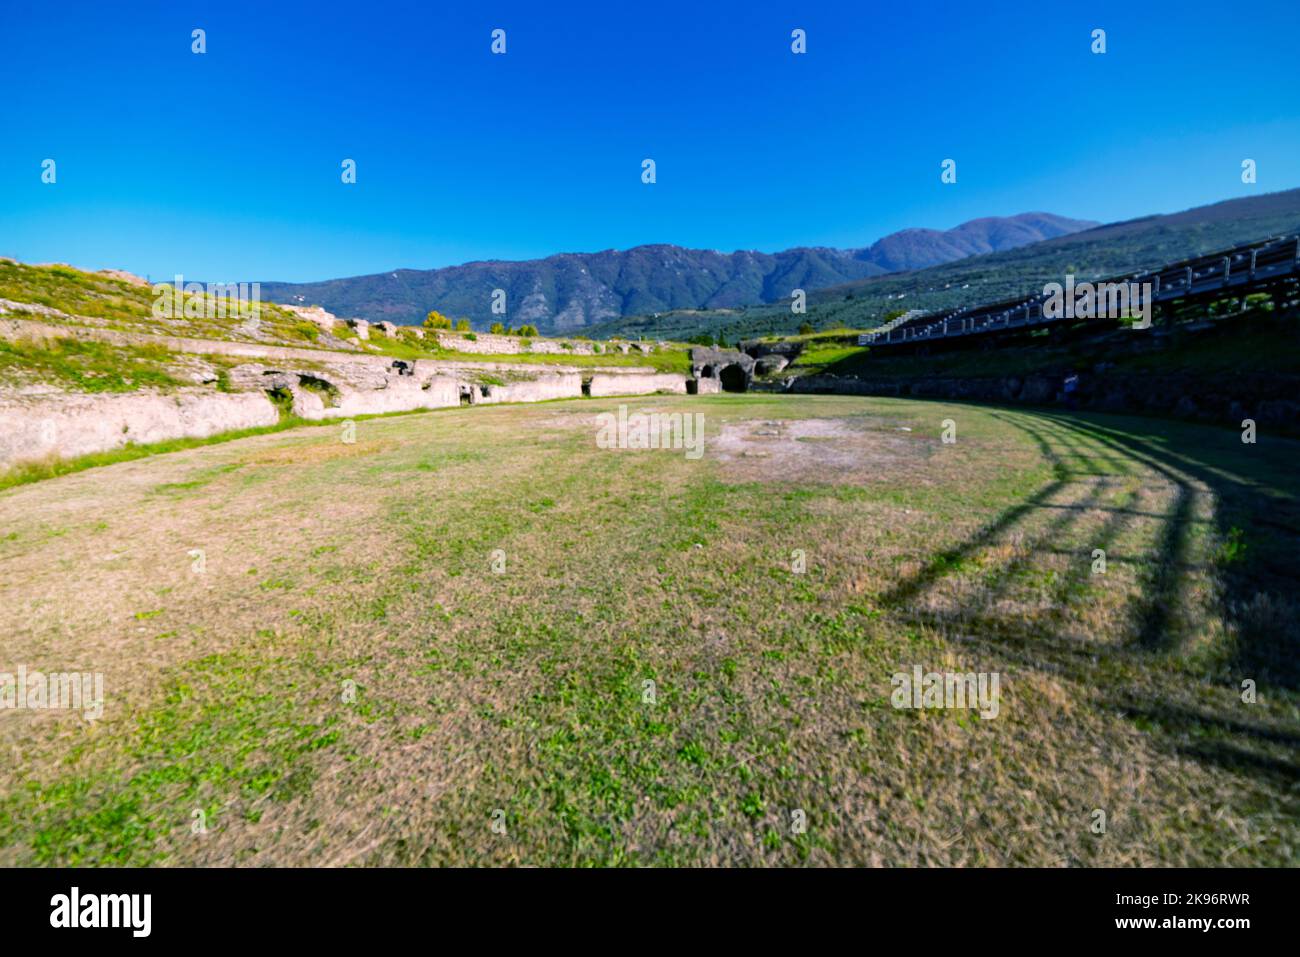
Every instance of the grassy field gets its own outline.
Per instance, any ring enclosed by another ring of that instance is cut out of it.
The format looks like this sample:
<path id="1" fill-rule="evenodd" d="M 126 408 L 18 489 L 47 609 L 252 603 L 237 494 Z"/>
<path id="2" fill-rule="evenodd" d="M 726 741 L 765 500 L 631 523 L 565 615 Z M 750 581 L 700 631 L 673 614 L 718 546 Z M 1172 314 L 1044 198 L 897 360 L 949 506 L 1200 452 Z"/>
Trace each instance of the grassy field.
<path id="1" fill-rule="evenodd" d="M 1299 840 L 1297 655 L 1298 442 L 1176 423 L 901 400 L 750 395 L 629 399 L 631 409 L 704 413 L 706 454 L 598 449 L 593 418 L 617 399 L 460 409 L 361 421 L 350 445 L 334 427 L 286 431 L 111 465 L 0 492 L 0 670 L 103 671 L 106 705 L 98 722 L 62 711 L 0 711 L 0 864 L 439 864 L 1294 865 Z M 1000 673 L 1000 713 L 891 708 L 891 674 L 926 670 Z M 1257 682 L 1257 701 L 1242 701 L 1242 680 Z M 1106 550 L 1106 572 L 1094 575 L 1094 549 Z M 956 424 L 956 443 L 940 441 L 945 419 Z"/>

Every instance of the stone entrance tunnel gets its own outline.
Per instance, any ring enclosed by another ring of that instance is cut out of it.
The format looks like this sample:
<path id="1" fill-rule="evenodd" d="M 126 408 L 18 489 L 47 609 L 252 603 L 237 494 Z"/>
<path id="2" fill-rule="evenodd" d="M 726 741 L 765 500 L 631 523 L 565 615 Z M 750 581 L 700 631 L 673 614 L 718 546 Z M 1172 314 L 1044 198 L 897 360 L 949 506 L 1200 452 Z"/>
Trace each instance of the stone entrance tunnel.
<path id="1" fill-rule="evenodd" d="M 752 380 L 755 360 L 744 352 L 706 347 L 696 347 L 691 350 L 692 372 L 697 378 L 709 378 L 717 380 L 723 391 L 732 392 L 746 392 Z"/>
<path id="2" fill-rule="evenodd" d="M 749 377 L 745 370 L 738 364 L 729 364 L 721 367 L 718 376 L 723 390 L 729 392 L 747 392 Z"/>

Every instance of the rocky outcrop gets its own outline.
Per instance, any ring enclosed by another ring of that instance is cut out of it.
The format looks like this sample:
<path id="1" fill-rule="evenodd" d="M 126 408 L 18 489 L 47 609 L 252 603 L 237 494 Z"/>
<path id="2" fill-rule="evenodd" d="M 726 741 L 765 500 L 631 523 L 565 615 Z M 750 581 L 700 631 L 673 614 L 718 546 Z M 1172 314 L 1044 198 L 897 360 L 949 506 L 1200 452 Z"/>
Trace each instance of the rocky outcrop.
<path id="1" fill-rule="evenodd" d="M 128 284 L 140 287 L 148 288 L 151 285 L 147 279 L 124 270 L 110 268 L 99 270 L 99 274 L 128 283 Z"/>
<path id="2" fill-rule="evenodd" d="M 299 317 L 314 324 L 323 332 L 332 333 L 338 320 L 336 316 L 319 306 L 307 307 L 287 304 L 280 307 L 293 313 Z"/>
<path id="3" fill-rule="evenodd" d="M 108 395 L 45 395 L 38 402 L 19 399 L 0 400 L 0 464 L 54 457 L 68 458 L 125 447 L 128 443 L 145 444 L 180 438 L 204 438 L 232 431 L 274 425 L 279 419 L 279 412 L 265 393 L 227 394 L 204 390 L 185 390 L 174 394 L 138 393 Z"/>
<path id="4" fill-rule="evenodd" d="M 683 394 L 687 393 L 686 376 L 667 373 L 643 374 L 631 374 L 597 374 L 592 376 L 588 394 L 593 397 L 647 394 L 661 392 Z"/>

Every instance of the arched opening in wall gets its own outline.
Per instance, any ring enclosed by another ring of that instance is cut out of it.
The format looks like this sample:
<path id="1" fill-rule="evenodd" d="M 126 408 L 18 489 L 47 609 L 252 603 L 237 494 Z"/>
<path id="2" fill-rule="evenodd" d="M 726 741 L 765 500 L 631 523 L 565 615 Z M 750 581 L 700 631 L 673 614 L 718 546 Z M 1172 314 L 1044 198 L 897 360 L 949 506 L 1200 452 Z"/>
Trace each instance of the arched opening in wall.
<path id="1" fill-rule="evenodd" d="M 586 397 L 590 397 L 591 391 L 592 379 L 589 377 L 581 380 L 581 394 Z"/>
<path id="2" fill-rule="evenodd" d="M 299 386 L 305 390 L 318 396 L 325 407 L 338 407 L 340 403 L 340 393 L 337 387 L 328 381 L 318 377 L 299 373 Z"/>
<path id="3" fill-rule="evenodd" d="M 730 392 L 746 392 L 748 383 L 747 377 L 742 367 L 737 364 L 731 364 L 722 367 L 719 377 L 722 390 Z"/>

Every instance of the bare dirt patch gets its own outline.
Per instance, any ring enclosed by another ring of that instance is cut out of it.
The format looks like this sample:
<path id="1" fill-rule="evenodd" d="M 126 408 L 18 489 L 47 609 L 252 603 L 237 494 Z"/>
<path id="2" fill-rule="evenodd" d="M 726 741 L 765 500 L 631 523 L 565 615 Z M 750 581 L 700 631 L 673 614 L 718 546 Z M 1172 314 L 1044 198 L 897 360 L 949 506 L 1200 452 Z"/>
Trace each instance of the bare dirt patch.
<path id="1" fill-rule="evenodd" d="M 930 444 L 923 440 L 866 428 L 853 420 L 833 418 L 813 418 L 792 420 L 746 420 L 722 425 L 719 435 L 708 443 L 709 450 L 723 466 L 722 476 L 743 481 L 867 482 L 894 475 L 928 457 Z"/>

